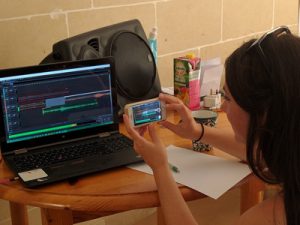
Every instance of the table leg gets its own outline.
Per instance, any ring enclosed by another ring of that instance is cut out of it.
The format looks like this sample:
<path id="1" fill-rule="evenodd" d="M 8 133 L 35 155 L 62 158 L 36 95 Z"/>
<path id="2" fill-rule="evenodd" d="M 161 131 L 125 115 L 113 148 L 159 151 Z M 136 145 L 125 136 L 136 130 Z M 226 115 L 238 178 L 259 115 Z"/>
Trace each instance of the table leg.
<path id="1" fill-rule="evenodd" d="M 63 210 L 49 209 L 41 208 L 42 224 L 43 225 L 73 225 L 73 218 L 72 211 L 70 210 Z"/>
<path id="2" fill-rule="evenodd" d="M 263 192 L 265 188 L 265 185 L 261 180 L 254 176 L 251 176 L 246 183 L 241 186 L 241 192 L 240 213 L 242 214 L 250 208 L 259 203 L 263 200 Z"/>
<path id="3" fill-rule="evenodd" d="M 165 225 L 165 223 L 163 213 L 161 207 L 157 207 L 157 225 Z"/>
<path id="4" fill-rule="evenodd" d="M 10 202 L 10 209 L 12 225 L 27 225 L 29 224 L 28 219 L 28 217 L 26 205 L 21 204 L 12 202 Z"/>

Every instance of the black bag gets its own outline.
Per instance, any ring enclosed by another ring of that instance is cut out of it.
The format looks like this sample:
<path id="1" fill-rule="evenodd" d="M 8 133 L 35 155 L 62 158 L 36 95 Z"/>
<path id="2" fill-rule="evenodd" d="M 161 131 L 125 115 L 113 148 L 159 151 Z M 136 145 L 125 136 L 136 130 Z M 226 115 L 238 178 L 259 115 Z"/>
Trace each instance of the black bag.
<path id="1" fill-rule="evenodd" d="M 119 115 L 123 114 L 124 105 L 131 102 L 157 97 L 161 91 L 160 82 L 155 63 L 154 57 L 150 48 L 144 31 L 141 24 L 137 19 L 128 21 L 101 28 L 85 33 L 60 41 L 54 44 L 52 53 L 47 56 L 41 63 L 41 64 L 65 61 L 69 61 L 87 59 L 91 59 L 108 56 L 114 56 L 116 68 L 116 76 L 118 103 L 120 108 Z"/>

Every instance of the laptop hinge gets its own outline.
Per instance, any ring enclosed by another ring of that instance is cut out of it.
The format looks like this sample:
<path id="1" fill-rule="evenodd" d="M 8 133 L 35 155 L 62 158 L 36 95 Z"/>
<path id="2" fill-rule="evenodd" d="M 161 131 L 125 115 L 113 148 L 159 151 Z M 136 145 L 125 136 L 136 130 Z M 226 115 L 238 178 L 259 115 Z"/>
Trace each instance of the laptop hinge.
<path id="1" fill-rule="evenodd" d="M 27 149 L 23 148 L 21 149 L 15 150 L 14 153 L 16 155 L 20 154 L 27 153 Z"/>

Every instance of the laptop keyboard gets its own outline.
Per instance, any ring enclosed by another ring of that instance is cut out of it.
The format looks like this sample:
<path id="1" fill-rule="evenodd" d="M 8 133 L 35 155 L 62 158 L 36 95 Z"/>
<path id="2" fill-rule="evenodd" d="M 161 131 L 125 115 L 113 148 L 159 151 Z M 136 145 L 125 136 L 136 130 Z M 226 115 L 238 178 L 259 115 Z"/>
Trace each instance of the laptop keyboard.
<path id="1" fill-rule="evenodd" d="M 14 158 L 15 164 L 18 170 L 24 171 L 47 166 L 50 166 L 62 162 L 87 157 L 111 154 L 116 152 L 133 149 L 132 148 L 133 145 L 131 140 L 124 136 L 120 134 L 115 135 L 103 138 L 95 138 L 82 141 L 74 142 L 68 144 L 53 146 L 46 148 L 42 149 L 37 153 L 16 155 Z"/>

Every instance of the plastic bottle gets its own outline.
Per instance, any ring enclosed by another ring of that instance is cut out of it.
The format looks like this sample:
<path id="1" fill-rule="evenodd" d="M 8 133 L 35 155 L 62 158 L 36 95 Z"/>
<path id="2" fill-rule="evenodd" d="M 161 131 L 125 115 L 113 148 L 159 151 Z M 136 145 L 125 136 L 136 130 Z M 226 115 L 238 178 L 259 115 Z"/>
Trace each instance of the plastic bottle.
<path id="1" fill-rule="evenodd" d="M 152 51 L 155 61 L 156 63 L 157 61 L 157 29 L 155 26 L 154 29 L 153 27 L 151 31 L 150 31 L 148 39 L 149 45 Z"/>

